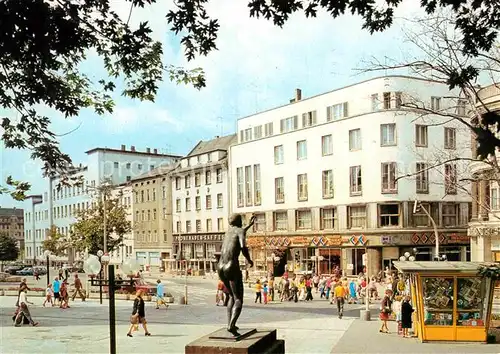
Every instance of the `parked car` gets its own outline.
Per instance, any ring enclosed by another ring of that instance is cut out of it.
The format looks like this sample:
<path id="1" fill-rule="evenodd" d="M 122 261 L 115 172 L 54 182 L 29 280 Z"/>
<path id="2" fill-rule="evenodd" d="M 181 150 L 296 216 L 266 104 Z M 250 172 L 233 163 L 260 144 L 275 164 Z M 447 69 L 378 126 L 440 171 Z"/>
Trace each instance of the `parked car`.
<path id="1" fill-rule="evenodd" d="M 21 270 L 16 272 L 17 275 L 22 275 L 26 276 L 31 275 L 32 277 L 33 273 L 33 268 L 31 267 L 27 267 Z"/>
<path id="2" fill-rule="evenodd" d="M 154 295 L 156 294 L 157 286 L 156 284 L 146 282 L 145 280 L 138 278 L 140 279 L 135 279 L 135 291 L 142 289 L 147 295 Z"/>
<path id="3" fill-rule="evenodd" d="M 37 266 L 32 268 L 37 271 L 39 275 L 43 275 L 47 274 L 47 268 L 45 268 L 47 267 Z"/>
<path id="4" fill-rule="evenodd" d="M 8 273 L 12 275 L 16 275 L 18 271 L 24 269 L 24 266 L 9 266 L 4 269 L 4 272 Z"/>

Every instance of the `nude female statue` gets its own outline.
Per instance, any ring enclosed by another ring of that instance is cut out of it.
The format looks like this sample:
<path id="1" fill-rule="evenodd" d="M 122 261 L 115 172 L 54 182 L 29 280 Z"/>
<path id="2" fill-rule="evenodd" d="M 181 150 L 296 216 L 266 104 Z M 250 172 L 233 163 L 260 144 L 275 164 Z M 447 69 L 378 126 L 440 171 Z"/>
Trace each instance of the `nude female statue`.
<path id="1" fill-rule="evenodd" d="M 237 214 L 233 214 L 229 220 L 229 228 L 225 235 L 221 251 L 221 256 L 218 265 L 218 274 L 220 278 L 224 283 L 229 292 L 230 299 L 227 307 L 228 315 L 228 325 L 227 330 L 237 336 L 237 328 L 236 323 L 241 313 L 243 302 L 244 289 L 243 282 L 243 278 L 238 259 L 241 252 L 244 256 L 251 267 L 253 267 L 253 262 L 250 257 L 249 251 L 246 245 L 246 233 L 250 227 L 255 223 L 255 215 L 252 216 L 248 225 L 243 228 L 241 215 Z"/>

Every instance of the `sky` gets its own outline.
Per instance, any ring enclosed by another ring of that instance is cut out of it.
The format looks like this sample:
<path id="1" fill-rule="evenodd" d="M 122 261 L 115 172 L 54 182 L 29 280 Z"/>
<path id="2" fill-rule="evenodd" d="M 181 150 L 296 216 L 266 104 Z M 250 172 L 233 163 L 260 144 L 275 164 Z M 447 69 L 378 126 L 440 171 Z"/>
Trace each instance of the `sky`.
<path id="1" fill-rule="evenodd" d="M 359 17 L 347 15 L 334 19 L 323 13 L 314 19 L 308 19 L 302 14 L 293 15 L 283 28 L 275 27 L 269 20 L 250 18 L 244 1 L 218 0 L 211 3 L 208 8 L 209 15 L 219 19 L 220 27 L 217 43 L 218 50 L 188 63 L 180 43 L 181 36 L 175 36 L 169 29 L 165 16 L 169 9 L 164 0 L 145 9 L 133 9 L 130 24 L 135 27 L 139 22 L 148 21 L 154 32 L 154 38 L 163 43 L 165 64 L 190 67 L 202 67 L 206 73 L 207 87 L 200 90 L 170 82 L 167 76 L 161 84 L 155 102 L 141 102 L 115 95 L 115 108 L 112 114 L 99 116 L 89 110 L 82 111 L 79 116 L 67 119 L 45 107 L 37 108 L 52 118 L 52 128 L 58 134 L 66 134 L 60 138 L 61 149 L 72 157 L 74 163 L 86 163 L 86 150 L 97 147 L 120 148 L 120 144 L 133 145 L 140 151 L 150 148 L 158 148 L 160 152 L 184 155 L 199 141 L 234 133 L 237 119 L 266 109 L 286 104 L 294 95 L 295 88 L 301 88 L 303 99 L 385 73 L 362 74 L 359 69 L 366 67 L 366 62 L 374 57 L 383 62 L 386 57 L 398 60 L 412 55 L 412 47 L 405 42 L 401 30 L 409 24 L 403 19 L 421 15 L 417 1 L 404 2 L 396 12 L 396 20 L 390 30 L 372 35 L 365 30 Z M 44 184 L 41 178 L 41 162 L 30 160 L 30 151 L 5 149 L 0 143 L 0 177 L 3 182 L 8 175 L 32 184 L 32 193 L 42 193 Z M 91 53 L 88 60 L 81 67 L 95 81 L 106 75 L 100 59 Z M 111 0 L 115 9 L 125 19 L 131 9 L 120 0 Z M 7 195 L 0 195 L 0 207 L 22 206 Z M 16 117 L 14 112 L 5 112 L 7 116 Z"/>

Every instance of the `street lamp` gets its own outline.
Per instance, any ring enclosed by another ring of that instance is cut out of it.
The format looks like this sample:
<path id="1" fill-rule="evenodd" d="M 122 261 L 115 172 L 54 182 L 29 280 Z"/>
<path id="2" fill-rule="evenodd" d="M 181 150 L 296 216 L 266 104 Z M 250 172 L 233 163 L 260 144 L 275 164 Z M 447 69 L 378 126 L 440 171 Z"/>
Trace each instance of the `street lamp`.
<path id="1" fill-rule="evenodd" d="M 47 277 L 47 285 L 50 284 L 50 260 L 51 252 L 49 250 L 45 250 L 47 251 L 44 251 L 44 255 L 46 259 Z"/>

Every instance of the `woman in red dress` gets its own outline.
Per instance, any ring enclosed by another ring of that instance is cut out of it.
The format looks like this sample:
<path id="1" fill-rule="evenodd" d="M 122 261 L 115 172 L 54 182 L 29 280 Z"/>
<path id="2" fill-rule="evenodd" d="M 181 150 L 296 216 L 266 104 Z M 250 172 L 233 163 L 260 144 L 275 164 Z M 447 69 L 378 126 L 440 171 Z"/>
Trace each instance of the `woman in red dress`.
<path id="1" fill-rule="evenodd" d="M 391 299 L 392 295 L 392 290 L 388 289 L 387 289 L 384 297 L 382 300 L 381 305 L 380 318 L 382 322 L 382 325 L 379 331 L 379 332 L 384 333 L 389 333 L 387 322 L 389 319 L 390 315 L 392 312 L 392 303 Z"/>

